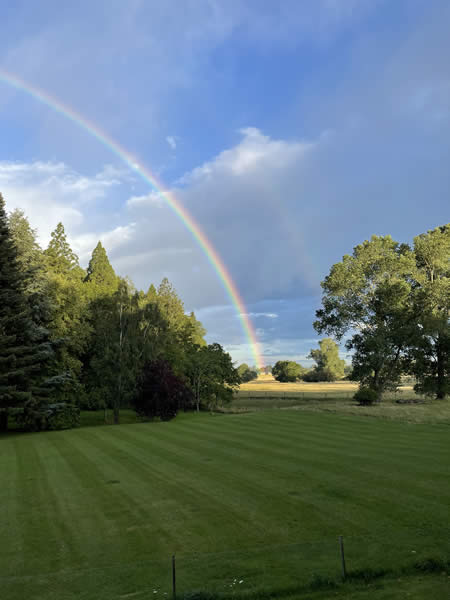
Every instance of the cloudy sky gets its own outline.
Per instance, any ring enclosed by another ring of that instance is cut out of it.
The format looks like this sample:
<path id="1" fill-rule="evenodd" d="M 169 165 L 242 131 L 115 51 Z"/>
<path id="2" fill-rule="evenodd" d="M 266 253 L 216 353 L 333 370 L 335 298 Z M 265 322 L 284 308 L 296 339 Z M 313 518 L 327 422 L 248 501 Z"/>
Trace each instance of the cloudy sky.
<path id="1" fill-rule="evenodd" d="M 320 303 L 320 283 L 332 264 L 371 234 L 389 234 L 401 241 L 410 241 L 414 235 L 449 221 L 450 155 L 450 3 L 446 0 L 203 0 L 94 0 L 73 2 L 16 0 L 1 2 L 3 27 L 0 42 L 0 68 L 26 80 L 80 113 L 137 157 L 195 218 L 224 261 L 239 290 L 256 331 L 266 364 L 285 357 L 303 361 L 318 339 L 311 325 Z M 221 342 L 238 362 L 253 360 L 237 314 L 217 276 L 188 230 L 157 193 L 105 146 L 70 120 L 0 79 L 0 187 L 9 208 L 22 207 L 45 245 L 53 228 L 61 219 L 84 266 L 99 238 L 103 241 L 116 272 L 130 277 L 143 289 L 167 276 L 176 287 L 188 310 L 194 310 L 208 330 L 208 340 Z"/>

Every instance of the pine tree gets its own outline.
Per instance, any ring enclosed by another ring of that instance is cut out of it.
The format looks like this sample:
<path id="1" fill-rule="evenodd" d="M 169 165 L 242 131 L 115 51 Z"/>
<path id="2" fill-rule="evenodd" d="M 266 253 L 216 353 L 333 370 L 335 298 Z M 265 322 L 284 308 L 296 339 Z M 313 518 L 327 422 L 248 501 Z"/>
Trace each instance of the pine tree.
<path id="1" fill-rule="evenodd" d="M 51 234 L 51 240 L 47 248 L 44 253 L 46 257 L 49 267 L 54 273 L 63 274 L 73 271 L 78 272 L 79 266 L 78 256 L 73 252 L 68 242 L 63 224 L 60 222 Z"/>
<path id="2" fill-rule="evenodd" d="M 157 304 L 163 316 L 174 330 L 180 330 L 185 324 L 186 318 L 185 320 L 184 304 L 177 294 L 175 289 L 167 278 L 163 278 L 157 292 Z"/>
<path id="3" fill-rule="evenodd" d="M 59 223 L 51 235 L 51 240 L 47 248 L 44 252 L 48 282 L 47 292 L 52 308 L 50 328 L 53 340 L 64 340 L 64 344 L 60 348 L 58 355 L 59 366 L 57 371 L 67 373 L 76 378 L 80 375 L 82 364 L 81 359 L 86 351 L 91 333 L 86 287 L 83 283 L 87 273 L 79 266 L 78 259 L 68 243 L 63 225 Z"/>
<path id="4" fill-rule="evenodd" d="M 32 228 L 26 216 L 20 209 L 16 209 L 9 216 L 8 222 L 10 233 L 17 250 L 17 259 L 19 267 L 23 275 L 25 286 L 25 293 L 32 312 L 33 321 L 42 326 L 48 327 L 51 316 L 51 308 L 48 296 L 48 278 L 45 272 L 45 264 L 43 252 L 37 241 L 37 234 L 36 230 Z"/>
<path id="5" fill-rule="evenodd" d="M 100 241 L 98 243 L 92 254 L 87 271 L 85 282 L 89 283 L 96 288 L 96 295 L 104 293 L 113 293 L 117 290 L 119 281 L 109 260 L 106 252 Z"/>
<path id="6" fill-rule="evenodd" d="M 33 322 L 25 291 L 26 283 L 18 261 L 17 250 L 10 232 L 3 198 L 0 194 L 0 430 L 6 430 L 8 425 L 8 417 L 11 408 L 36 408 L 44 401 L 46 394 L 43 384 L 44 374 L 52 353 L 52 347 L 48 340 L 48 332 Z"/>

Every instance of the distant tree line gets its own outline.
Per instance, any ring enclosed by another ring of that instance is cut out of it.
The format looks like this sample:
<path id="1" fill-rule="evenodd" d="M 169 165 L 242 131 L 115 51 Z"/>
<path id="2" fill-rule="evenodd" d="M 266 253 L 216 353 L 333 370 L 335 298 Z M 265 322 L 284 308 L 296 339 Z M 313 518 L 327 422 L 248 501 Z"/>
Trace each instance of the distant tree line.
<path id="1" fill-rule="evenodd" d="M 77 425 L 79 409 L 113 409 L 115 423 L 119 422 L 121 407 L 135 407 L 140 414 L 149 417 L 171 418 L 181 408 L 198 410 L 229 401 L 241 379 L 230 357 L 219 344 L 207 344 L 204 338 L 206 331 L 193 313 L 185 314 L 183 303 L 168 280 L 164 279 L 157 288 L 152 283 L 146 292 L 137 290 L 129 279 L 117 276 L 101 243 L 94 250 L 86 271 L 68 243 L 63 224 L 58 224 L 46 249 L 40 249 L 36 235 L 23 212 L 17 210 L 7 216 L 4 199 L 0 196 L 0 430 L 6 430 L 11 418 L 23 428 L 35 430 Z"/>
<path id="2" fill-rule="evenodd" d="M 289 382 L 304 381 L 308 382 L 335 381 L 344 378 L 350 374 L 344 360 L 339 357 L 339 347 L 330 337 L 319 341 L 319 349 L 312 349 L 307 358 L 312 358 L 316 364 L 313 368 L 307 368 L 294 361 L 282 360 L 275 363 L 271 370 L 275 379 L 281 382 Z"/>
<path id="3" fill-rule="evenodd" d="M 259 373 L 257 367 L 249 367 L 246 363 L 242 363 L 237 369 L 241 383 L 245 383 L 257 379 Z"/>

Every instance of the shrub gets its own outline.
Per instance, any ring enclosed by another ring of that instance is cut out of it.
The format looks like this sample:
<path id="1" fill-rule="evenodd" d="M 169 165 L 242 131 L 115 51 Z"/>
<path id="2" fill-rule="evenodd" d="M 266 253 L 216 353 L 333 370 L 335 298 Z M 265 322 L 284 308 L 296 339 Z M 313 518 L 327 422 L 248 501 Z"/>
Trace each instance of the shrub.
<path id="1" fill-rule="evenodd" d="M 73 428 L 80 426 L 80 411 L 79 407 L 73 404 L 65 403 L 49 404 L 45 412 L 46 424 L 46 429 L 51 430 L 60 430 Z"/>
<path id="2" fill-rule="evenodd" d="M 62 402 L 58 403 L 39 405 L 29 402 L 24 407 L 14 412 L 15 420 L 18 426 L 27 431 L 56 430 L 68 429 L 80 426 L 80 408 L 76 405 Z"/>
<path id="3" fill-rule="evenodd" d="M 415 569 L 421 572 L 427 573 L 446 572 L 450 565 L 450 562 L 438 558 L 430 557 L 417 562 L 413 565 Z"/>
<path id="4" fill-rule="evenodd" d="M 174 373 L 171 366 L 167 361 L 160 359 L 145 364 L 139 380 L 138 388 L 138 392 L 134 401 L 135 409 L 137 413 L 140 417 L 159 418 L 164 421 L 174 418 L 180 408 L 186 408 L 192 405 L 192 392 L 181 378 Z"/>
<path id="5" fill-rule="evenodd" d="M 357 401 L 359 405 L 364 406 L 369 406 L 374 404 L 377 400 L 378 396 L 375 390 L 367 387 L 362 387 L 354 394 L 353 398 Z"/>

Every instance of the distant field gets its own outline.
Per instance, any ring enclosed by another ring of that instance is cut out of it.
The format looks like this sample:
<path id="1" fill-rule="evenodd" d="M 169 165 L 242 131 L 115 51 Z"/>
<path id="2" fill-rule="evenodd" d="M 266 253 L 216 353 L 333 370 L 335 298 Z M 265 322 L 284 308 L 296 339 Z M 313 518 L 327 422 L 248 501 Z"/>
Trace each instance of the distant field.
<path id="1" fill-rule="evenodd" d="M 395 393 L 386 394 L 381 404 L 370 407 L 360 407 L 353 400 L 353 396 L 358 386 L 354 383 L 346 381 L 329 383 L 282 383 L 278 382 L 270 375 L 262 375 L 257 380 L 241 385 L 239 390 L 236 394 L 231 405 L 227 410 L 236 412 L 275 409 L 292 409 L 311 412 L 339 413 L 348 415 L 367 416 L 413 423 L 433 423 L 450 424 L 450 404 L 448 400 L 438 401 L 416 395 L 413 390 L 412 386 L 403 386 Z M 401 404 L 397 402 L 407 400 L 421 401 L 417 404 Z"/>
<path id="2" fill-rule="evenodd" d="M 357 384 L 347 381 L 311 383 L 302 382 L 288 383 L 281 383 L 274 379 L 273 375 L 270 374 L 266 375 L 260 375 L 257 379 L 247 383 L 241 384 L 240 390 L 256 391 L 258 389 L 261 391 L 283 390 L 284 391 L 301 391 L 305 390 L 316 391 L 321 391 L 322 389 L 326 389 L 338 391 L 351 391 L 357 389 Z"/>
<path id="3" fill-rule="evenodd" d="M 164 598 L 171 596 L 170 556 L 176 553 L 179 599 L 186 591 L 200 589 L 227 594 L 223 597 L 261 598 L 263 593 L 286 599 L 342 597 L 360 599 L 443 598 L 448 581 L 439 564 L 450 557 L 450 529 L 448 511 L 450 500 L 448 425 L 412 425 L 353 416 L 285 410 L 270 410 L 237 415 L 181 414 L 174 422 L 95 427 L 35 434 L 10 434 L 0 438 L 0 539 L 0 587 L 2 600 L 89 600 Z M 359 569 L 393 570 L 393 578 L 349 588 L 300 592 L 313 581 L 339 580 L 340 564 L 337 537 L 344 534 L 348 568 L 352 574 Z M 408 579 L 398 571 L 432 557 L 440 573 Z"/>
<path id="4" fill-rule="evenodd" d="M 272 375 L 260 375 L 256 380 L 246 383 L 240 385 L 239 390 L 241 392 L 256 394 L 270 392 L 275 392 L 281 395 L 286 393 L 309 394 L 319 395 L 327 394 L 328 396 L 335 395 L 333 396 L 343 395 L 347 396 L 355 392 L 358 388 L 358 384 L 353 382 L 346 381 L 310 383 L 305 382 L 285 383 L 278 382 Z M 402 386 L 402 391 L 414 393 L 412 386 Z"/>

